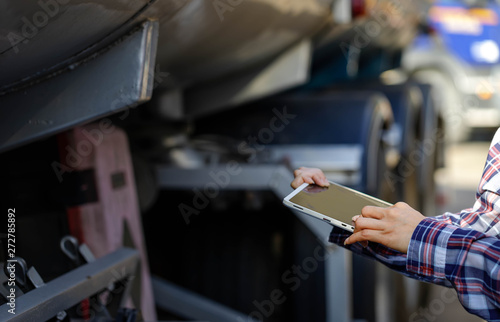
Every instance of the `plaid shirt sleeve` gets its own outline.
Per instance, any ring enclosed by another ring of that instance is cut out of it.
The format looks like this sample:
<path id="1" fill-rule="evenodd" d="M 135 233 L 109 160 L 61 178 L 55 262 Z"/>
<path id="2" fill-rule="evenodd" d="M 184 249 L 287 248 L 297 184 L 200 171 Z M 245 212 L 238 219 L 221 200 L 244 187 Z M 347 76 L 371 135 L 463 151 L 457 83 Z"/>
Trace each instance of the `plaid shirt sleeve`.
<path id="1" fill-rule="evenodd" d="M 363 247 L 359 242 L 351 245 L 344 245 L 344 241 L 352 234 L 340 228 L 334 227 L 330 235 L 329 241 L 352 251 L 357 254 L 375 259 L 377 260 L 386 266 L 401 273 L 406 276 L 422 281 L 446 286 L 451 286 L 451 284 L 446 280 L 439 276 L 425 275 L 421 275 L 411 271 L 407 270 L 407 254 L 402 253 L 377 243 L 369 243 L 368 247 Z"/>
<path id="2" fill-rule="evenodd" d="M 384 246 L 372 243 L 366 248 L 358 244 L 347 247 L 357 253 L 375 258 L 387 266 L 413 278 L 420 280 L 454 287 L 458 293 L 459 299 L 466 310 L 488 320 L 500 320 L 500 128 L 496 134 L 491 144 L 483 173 L 476 195 L 476 201 L 473 207 L 455 214 L 447 213 L 437 217 L 424 219 L 417 227 L 412 235 L 407 254 L 400 253 Z M 343 245 L 343 241 L 348 237 L 350 233 L 334 228 L 330 237 L 330 241 Z"/>
<path id="3" fill-rule="evenodd" d="M 433 218 L 426 218 L 419 224 L 414 232 L 408 250 L 406 270 L 424 276 L 444 279 L 450 282 L 456 290 L 460 301 L 466 310 L 489 321 L 500 321 L 500 239 L 485 234 L 469 228 L 461 228 Z"/>
<path id="4" fill-rule="evenodd" d="M 454 214 L 450 213 L 446 213 L 440 216 L 436 217 L 436 219 L 464 228 L 469 228 L 484 233 L 489 236 L 493 236 L 500 237 L 500 174 L 500 128 L 491 143 L 485 166 L 483 172 L 476 194 L 476 201 L 473 207 Z"/>

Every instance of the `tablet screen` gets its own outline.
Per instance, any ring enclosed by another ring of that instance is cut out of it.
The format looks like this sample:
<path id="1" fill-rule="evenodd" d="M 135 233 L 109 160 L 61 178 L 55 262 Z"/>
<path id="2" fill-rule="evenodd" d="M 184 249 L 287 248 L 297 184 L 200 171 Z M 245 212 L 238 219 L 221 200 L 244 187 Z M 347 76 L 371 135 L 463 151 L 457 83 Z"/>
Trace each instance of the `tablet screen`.
<path id="1" fill-rule="evenodd" d="M 363 207 L 369 205 L 384 207 L 392 206 L 389 203 L 336 184 L 330 184 L 330 187 L 322 187 L 315 185 L 309 185 L 302 190 L 290 199 L 291 202 L 348 224 L 351 224 L 353 216 L 360 214 Z"/>

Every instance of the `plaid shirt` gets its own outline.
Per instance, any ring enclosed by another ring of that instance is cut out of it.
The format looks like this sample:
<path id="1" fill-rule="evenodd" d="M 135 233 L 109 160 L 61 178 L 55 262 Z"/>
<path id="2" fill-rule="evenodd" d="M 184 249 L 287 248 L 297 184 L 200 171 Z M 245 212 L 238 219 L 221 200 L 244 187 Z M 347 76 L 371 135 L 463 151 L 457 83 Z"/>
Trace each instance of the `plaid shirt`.
<path id="1" fill-rule="evenodd" d="M 406 255 L 376 243 L 370 243 L 368 247 L 364 248 L 358 243 L 345 247 L 355 252 L 375 258 L 387 266 L 408 276 L 423 281 L 454 287 L 457 292 L 460 301 L 466 310 L 489 321 L 500 321 L 500 128 L 492 141 L 486 163 L 476 196 L 476 201 L 473 208 L 466 209 L 456 214 L 446 213 L 440 216 L 422 220 L 413 233 Z M 350 234 L 341 229 L 334 228 L 330 236 L 330 241 L 341 245 Z"/>

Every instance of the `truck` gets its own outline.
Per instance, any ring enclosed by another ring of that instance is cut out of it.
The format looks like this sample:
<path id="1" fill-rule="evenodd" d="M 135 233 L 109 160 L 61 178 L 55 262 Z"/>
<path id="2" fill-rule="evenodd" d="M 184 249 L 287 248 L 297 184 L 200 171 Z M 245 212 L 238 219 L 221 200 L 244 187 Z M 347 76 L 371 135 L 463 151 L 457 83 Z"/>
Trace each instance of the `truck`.
<path id="1" fill-rule="evenodd" d="M 402 64 L 405 74 L 416 78 L 424 82 L 431 83 L 439 94 L 435 96 L 442 108 L 445 123 L 447 142 L 460 142 L 468 139 L 478 131 L 496 128 L 500 125 L 500 113 L 498 107 L 498 64 L 500 57 L 499 45 L 500 41 L 498 36 L 500 7 L 498 1 L 435 1 L 429 11 L 429 16 L 422 27 L 422 30 L 411 45 L 405 50 Z"/>
<path id="2" fill-rule="evenodd" d="M 429 215 L 434 215 L 434 170 L 441 165 L 439 153 L 443 138 L 441 109 L 436 105 L 433 86 L 412 78 L 402 81 L 397 77 L 404 49 L 412 42 L 430 5 L 426 2 L 379 0 L 245 0 L 97 1 L 41 0 L 37 2 L 7 0 L 0 5 L 0 110 L 1 116 L 0 147 L 7 230 L 2 236 L 4 268 L 12 267 L 16 274 L 4 269 L 5 281 L 12 277 L 12 288 L 2 285 L 0 320 L 43 320 L 64 321 L 73 319 L 122 321 L 187 320 L 238 321 L 396 321 L 410 316 L 425 299 L 425 288 L 376 263 L 354 255 L 328 242 L 331 226 L 285 208 L 280 202 L 289 191 L 294 169 L 301 166 L 321 167 L 329 179 L 392 202 L 403 200 Z"/>

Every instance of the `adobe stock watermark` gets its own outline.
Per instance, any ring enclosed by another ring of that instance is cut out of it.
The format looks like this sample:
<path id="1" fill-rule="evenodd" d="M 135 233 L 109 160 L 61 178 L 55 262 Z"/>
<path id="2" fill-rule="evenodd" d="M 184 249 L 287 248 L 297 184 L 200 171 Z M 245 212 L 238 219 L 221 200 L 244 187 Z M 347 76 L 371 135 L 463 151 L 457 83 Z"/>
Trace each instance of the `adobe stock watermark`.
<path id="1" fill-rule="evenodd" d="M 233 12 L 237 6 L 241 5 L 245 0 L 213 0 L 212 4 L 221 22 L 224 21 L 224 14 L 227 12 Z"/>
<path id="2" fill-rule="evenodd" d="M 351 38 L 350 42 L 343 41 L 340 45 L 341 50 L 348 62 L 348 72 L 353 73 L 357 71 L 357 65 L 362 49 L 368 47 L 371 42 L 382 33 L 382 31 L 390 25 L 397 25 L 403 23 L 403 12 L 404 8 L 400 1 L 392 2 L 383 9 L 385 10 L 376 10 L 372 9 L 371 14 L 372 20 L 367 21 L 362 27 L 358 26 L 354 27 L 355 36 Z"/>
<path id="3" fill-rule="evenodd" d="M 239 154 L 244 155 L 249 155 L 247 161 L 251 162 L 255 161 L 257 154 L 265 149 L 265 144 L 271 143 L 274 139 L 276 133 L 282 132 L 291 120 L 295 119 L 298 115 L 287 113 L 287 106 L 284 106 L 282 112 L 281 112 L 274 107 L 272 111 L 274 115 L 269 122 L 269 126 L 260 129 L 256 135 L 249 135 L 246 141 L 240 143 L 237 149 Z"/>
<path id="4" fill-rule="evenodd" d="M 320 242 L 313 251 L 312 255 L 303 259 L 300 265 L 293 265 L 281 275 L 281 282 L 285 285 L 286 290 L 276 288 L 270 291 L 268 298 L 260 301 L 254 300 L 252 303 L 256 309 L 247 316 L 247 319 L 245 319 L 238 317 L 236 322 L 253 322 L 256 320 L 262 321 L 272 316 L 275 312 L 276 308 L 286 302 L 288 298 L 285 294 L 288 290 L 293 292 L 299 289 L 302 283 L 308 279 L 318 269 L 319 265 L 327 259 L 333 251 L 333 248 L 325 248 Z"/>
<path id="5" fill-rule="evenodd" d="M 186 224 L 190 224 L 192 215 L 199 215 L 203 209 L 209 206 L 211 200 L 217 197 L 222 189 L 226 188 L 229 184 L 232 177 L 239 175 L 243 169 L 238 161 L 232 160 L 225 164 L 225 169 L 214 170 L 210 171 L 209 175 L 212 180 L 206 183 L 202 189 L 194 188 L 192 190 L 194 194 L 191 204 L 179 203 L 178 208 Z M 297 115 L 288 113 L 285 105 L 281 111 L 276 108 L 272 108 L 273 116 L 270 120 L 267 127 L 261 128 L 256 135 L 249 135 L 246 141 L 238 145 L 238 153 L 245 155 L 249 155 L 247 161 L 252 163 L 255 159 L 257 154 L 265 149 L 264 145 L 272 142 L 275 138 L 275 134 L 281 132 Z"/>
<path id="6" fill-rule="evenodd" d="M 72 172 L 81 165 L 85 158 L 91 155 L 97 147 L 101 145 L 106 135 L 109 135 L 115 131 L 116 127 L 110 118 L 102 118 L 99 122 L 94 123 L 93 127 L 85 128 L 81 128 L 82 139 L 77 142 L 75 146 L 67 145 L 64 147 L 66 155 L 63 163 L 56 161 L 51 162 L 51 166 L 59 182 L 62 183 L 64 174 Z M 129 106 L 117 117 L 121 121 L 125 120 L 130 114 L 130 109 L 138 106 L 132 104 L 134 100 L 128 93 L 123 93 L 113 100 L 110 105 L 112 110 L 122 106 Z M 160 85 L 170 74 L 161 71 L 159 65 L 156 65 L 155 70 L 150 70 L 150 76 L 154 78 L 153 89 Z"/>
<path id="7" fill-rule="evenodd" d="M 432 322 L 436 320 L 446 309 L 446 305 L 450 304 L 454 302 L 458 299 L 456 292 L 453 288 L 448 288 L 444 287 L 439 296 L 441 297 L 433 299 L 425 308 L 420 307 L 417 311 L 410 315 L 408 322 Z"/>
<path id="8" fill-rule="evenodd" d="M 36 3 L 41 8 L 30 17 L 24 16 L 20 18 L 23 24 L 18 32 L 10 32 L 6 35 L 16 55 L 20 51 L 18 47 L 21 44 L 26 44 L 36 36 L 39 32 L 42 29 L 48 25 L 51 19 L 57 16 L 61 11 L 61 6 L 68 4 L 70 0 L 40 0 Z"/>
<path id="9" fill-rule="evenodd" d="M 117 129 L 109 118 L 105 118 L 96 123 L 94 128 L 87 129 L 85 128 L 81 129 L 81 133 L 85 139 L 79 140 L 75 147 L 68 145 L 65 146 L 66 155 L 64 164 L 58 161 L 52 161 L 51 166 L 60 184 L 63 183 L 63 174 L 72 172 L 81 165 L 85 158 L 91 155 L 96 147 L 97 147 L 102 143 L 105 136 L 112 133 Z"/>
<path id="10" fill-rule="evenodd" d="M 476 106 L 477 102 L 472 98 L 467 98 L 458 103 L 458 108 L 455 109 L 443 108 L 443 119 L 445 120 L 444 129 L 435 128 L 430 138 L 425 139 L 421 142 L 416 142 L 416 147 L 404 160 L 403 158 L 398 166 L 398 171 L 397 175 L 387 170 L 384 176 L 392 192 L 396 190 L 396 183 L 402 183 L 416 171 L 434 151 L 434 147 L 439 147 L 440 143 L 444 143 L 450 139 L 446 126 L 456 127 L 457 126 L 463 126 L 464 116 L 461 112 L 466 110 L 469 108 Z M 438 104 L 453 104 L 449 102 L 445 102 L 444 97 L 437 97 L 435 103 Z"/>
<path id="11" fill-rule="evenodd" d="M 464 99 L 456 99 L 450 98 L 446 96 L 438 96 L 438 102 L 443 111 L 443 117 L 445 125 L 446 140 L 453 141 L 454 135 L 459 134 L 455 131 L 467 131 L 466 126 L 466 113 L 470 110 L 476 108 L 480 106 L 479 99 L 480 98 L 467 95 Z M 441 89 L 438 86 L 437 89 Z"/>
<path id="12" fill-rule="evenodd" d="M 417 142 L 415 149 L 412 150 L 407 157 L 401 160 L 398 166 L 398 172 L 394 173 L 391 171 L 386 171 L 384 177 L 392 192 L 397 191 L 396 183 L 402 183 L 414 173 L 426 160 L 435 150 L 436 145 L 443 141 L 445 136 L 444 132 L 440 129 L 436 128 L 430 138 Z"/>

